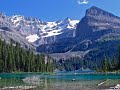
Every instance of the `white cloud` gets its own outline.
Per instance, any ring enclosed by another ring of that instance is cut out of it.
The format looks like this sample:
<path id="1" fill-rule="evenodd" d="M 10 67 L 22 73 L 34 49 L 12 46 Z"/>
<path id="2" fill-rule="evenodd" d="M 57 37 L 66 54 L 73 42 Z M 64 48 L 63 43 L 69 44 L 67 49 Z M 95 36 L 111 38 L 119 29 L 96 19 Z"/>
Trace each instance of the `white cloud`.
<path id="1" fill-rule="evenodd" d="M 87 0 L 77 0 L 77 2 L 79 5 L 82 4 L 88 4 L 90 2 Z"/>

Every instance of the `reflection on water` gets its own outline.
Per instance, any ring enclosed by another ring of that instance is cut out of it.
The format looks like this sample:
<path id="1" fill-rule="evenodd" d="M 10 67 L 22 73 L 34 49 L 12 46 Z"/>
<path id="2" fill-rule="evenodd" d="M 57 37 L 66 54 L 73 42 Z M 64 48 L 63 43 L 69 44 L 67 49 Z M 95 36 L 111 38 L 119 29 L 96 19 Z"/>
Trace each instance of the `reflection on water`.
<path id="1" fill-rule="evenodd" d="M 111 86 L 118 85 L 116 84 L 120 83 L 120 74 L 77 74 L 73 73 L 72 75 L 72 73 L 68 74 L 68 73 L 61 74 L 47 75 L 32 73 L 25 73 L 21 74 L 0 74 L 1 79 L 0 80 L 0 88 L 6 87 L 11 86 L 9 87 L 22 86 L 37 86 L 37 88 L 33 90 L 95 90 L 99 89 L 108 88 Z M 108 81 L 99 86 L 97 85 L 100 84 L 102 82 L 106 81 L 106 80 Z"/>

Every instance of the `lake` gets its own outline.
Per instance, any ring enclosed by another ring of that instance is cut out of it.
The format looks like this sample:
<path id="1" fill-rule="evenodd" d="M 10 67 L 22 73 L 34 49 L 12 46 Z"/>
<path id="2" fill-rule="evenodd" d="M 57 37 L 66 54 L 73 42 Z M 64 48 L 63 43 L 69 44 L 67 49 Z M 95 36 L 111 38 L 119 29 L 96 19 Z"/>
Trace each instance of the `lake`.
<path id="1" fill-rule="evenodd" d="M 35 86 L 37 87 L 31 90 L 101 90 L 106 89 L 110 87 L 112 87 L 120 83 L 120 74 L 103 74 L 89 73 L 73 72 L 58 72 L 51 75 L 50 75 L 43 73 L 21 73 L 17 74 L 7 73 L 1 73 L 0 76 L 0 88 L 10 87 L 23 86 Z"/>

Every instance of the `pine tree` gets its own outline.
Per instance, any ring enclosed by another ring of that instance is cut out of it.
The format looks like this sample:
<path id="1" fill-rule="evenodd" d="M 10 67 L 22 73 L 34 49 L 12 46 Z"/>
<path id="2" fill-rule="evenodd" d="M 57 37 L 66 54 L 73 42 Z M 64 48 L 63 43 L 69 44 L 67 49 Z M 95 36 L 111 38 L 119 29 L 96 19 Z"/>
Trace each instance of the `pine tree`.
<path id="1" fill-rule="evenodd" d="M 118 52 L 118 65 L 117 66 L 119 70 L 120 68 L 120 47 L 119 45 Z"/>
<path id="2" fill-rule="evenodd" d="M 0 39 L 0 72 L 2 72 L 3 68 L 3 64 L 2 55 L 2 51 L 1 53 L 2 49 L 2 43 Z"/>
<path id="3" fill-rule="evenodd" d="M 111 67 L 114 69 L 116 67 L 115 58 L 113 55 L 111 63 Z"/>
<path id="4" fill-rule="evenodd" d="M 106 56 L 104 55 L 102 62 L 102 69 L 105 73 L 107 71 L 107 67 Z"/>
<path id="5" fill-rule="evenodd" d="M 107 67 L 107 71 L 111 71 L 111 62 L 112 61 L 108 60 L 106 62 Z"/>
<path id="6" fill-rule="evenodd" d="M 50 62 L 46 64 L 45 63 L 45 56 L 47 55 L 37 54 L 37 55 L 33 53 L 29 48 L 29 50 L 21 48 L 19 43 L 15 43 L 15 42 L 11 40 L 11 42 L 10 43 L 6 43 L 4 39 L 4 41 L 0 40 L 0 72 L 38 72 L 53 71 L 53 69 L 52 64 L 54 64 Z M 46 69 L 47 67 L 47 71 Z"/>

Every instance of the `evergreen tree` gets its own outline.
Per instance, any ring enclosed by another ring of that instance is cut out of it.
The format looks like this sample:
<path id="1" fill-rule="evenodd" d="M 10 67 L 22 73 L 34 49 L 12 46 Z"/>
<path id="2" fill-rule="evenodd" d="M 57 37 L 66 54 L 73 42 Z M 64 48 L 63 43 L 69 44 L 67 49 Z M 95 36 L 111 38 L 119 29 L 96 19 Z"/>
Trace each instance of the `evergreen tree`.
<path id="1" fill-rule="evenodd" d="M 107 62 L 105 54 L 102 61 L 102 69 L 105 73 L 107 70 Z"/>
<path id="2" fill-rule="evenodd" d="M 49 57 L 46 59 L 48 63 L 45 63 L 45 59 L 46 55 L 41 54 L 37 54 L 37 55 L 33 53 L 30 49 L 28 50 L 21 48 L 19 43 L 15 43 L 12 39 L 11 42 L 9 44 L 4 41 L 0 40 L 0 72 L 47 72 L 45 71 L 50 72 L 54 71 L 53 70 L 53 62 L 50 61 L 53 60 Z"/>
<path id="3" fill-rule="evenodd" d="M 117 66 L 119 70 L 120 68 L 120 47 L 119 45 L 118 52 L 118 65 Z"/>
<path id="4" fill-rule="evenodd" d="M 111 71 L 111 61 L 109 60 L 107 60 L 106 63 L 107 66 L 106 67 L 107 71 Z"/>
<path id="5" fill-rule="evenodd" d="M 113 55 L 111 63 L 111 67 L 114 68 L 116 67 L 115 58 Z"/>

